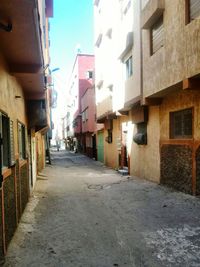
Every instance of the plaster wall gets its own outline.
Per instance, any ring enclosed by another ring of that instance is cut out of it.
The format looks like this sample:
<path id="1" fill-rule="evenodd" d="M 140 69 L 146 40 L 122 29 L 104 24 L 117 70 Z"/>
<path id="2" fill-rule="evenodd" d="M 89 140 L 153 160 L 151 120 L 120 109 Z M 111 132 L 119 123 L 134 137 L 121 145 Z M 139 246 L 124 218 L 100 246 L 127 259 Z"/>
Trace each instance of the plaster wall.
<path id="1" fill-rule="evenodd" d="M 14 136 L 15 152 L 17 155 L 18 151 L 18 130 L 17 132 L 18 127 L 17 122 L 18 120 L 22 123 L 26 125 L 27 123 L 25 107 L 25 102 L 23 92 L 15 77 L 10 75 L 6 70 L 6 67 L 2 58 L 0 56 L 0 110 L 8 115 L 13 122 L 14 132 Z M 20 98 L 15 98 L 15 96 L 20 96 Z"/>
<path id="2" fill-rule="evenodd" d="M 192 90 L 190 91 L 185 91 L 177 93 L 172 94 L 169 96 L 163 99 L 163 103 L 160 107 L 160 124 L 161 130 L 160 137 L 161 141 L 169 140 L 170 138 L 169 133 L 170 135 L 170 112 L 176 111 L 184 109 L 193 107 L 194 108 L 194 112 L 193 119 L 194 117 L 193 128 L 193 136 L 194 140 L 200 140 L 200 95 L 199 91 L 196 91 Z"/>
<path id="3" fill-rule="evenodd" d="M 131 175 L 133 175 L 146 179 L 156 182 L 160 182 L 160 151 L 159 146 L 160 132 L 160 128 L 159 123 L 160 125 L 159 107 L 155 106 L 149 108 L 149 118 L 147 126 L 147 145 L 137 145 L 137 144 L 133 142 L 132 144 L 130 160 L 130 171 Z M 137 131 L 137 129 L 135 126 L 134 129 L 134 135 Z"/>
<path id="4" fill-rule="evenodd" d="M 162 97 L 163 90 L 176 84 L 187 78 L 191 77 L 199 73 L 200 69 L 200 20 L 196 19 L 186 25 L 185 13 L 186 15 L 186 7 L 185 5 L 186 1 L 180 0 L 169 0 L 165 2 L 165 9 L 163 14 L 164 22 L 164 46 L 158 50 L 155 54 L 151 55 L 150 50 L 150 29 L 143 30 L 143 77 L 144 79 L 143 86 L 144 98 L 159 93 Z"/>

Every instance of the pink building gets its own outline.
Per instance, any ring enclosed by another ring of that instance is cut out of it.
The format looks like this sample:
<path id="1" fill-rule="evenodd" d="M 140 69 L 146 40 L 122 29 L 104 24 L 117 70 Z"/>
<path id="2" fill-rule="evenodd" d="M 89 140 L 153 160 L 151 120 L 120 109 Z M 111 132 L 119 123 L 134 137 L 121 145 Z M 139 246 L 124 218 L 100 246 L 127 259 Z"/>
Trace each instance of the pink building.
<path id="1" fill-rule="evenodd" d="M 73 68 L 71 77 L 69 85 L 69 92 L 71 100 L 70 103 L 70 107 L 71 122 L 73 130 L 73 135 L 77 140 L 77 146 L 78 150 L 85 153 L 86 151 L 86 142 L 85 135 L 82 134 L 84 129 L 84 133 L 92 131 L 94 131 L 95 127 L 95 119 L 94 115 L 95 111 L 95 102 L 94 93 L 91 88 L 93 87 L 93 81 L 94 59 L 94 55 L 82 54 L 77 54 Z M 87 117 L 88 123 L 85 119 L 84 123 L 82 117 L 86 115 L 87 112 Z M 90 88 L 93 93 L 86 93 Z M 93 118 L 89 114 L 91 111 L 93 114 Z M 82 106 L 83 103 L 83 108 Z"/>
<path id="2" fill-rule="evenodd" d="M 95 95 L 95 90 L 94 86 L 87 89 L 81 99 L 81 103 L 82 123 L 82 134 L 83 146 L 83 150 L 89 157 L 96 158 L 96 136 L 94 133 L 96 130 L 96 114 Z"/>

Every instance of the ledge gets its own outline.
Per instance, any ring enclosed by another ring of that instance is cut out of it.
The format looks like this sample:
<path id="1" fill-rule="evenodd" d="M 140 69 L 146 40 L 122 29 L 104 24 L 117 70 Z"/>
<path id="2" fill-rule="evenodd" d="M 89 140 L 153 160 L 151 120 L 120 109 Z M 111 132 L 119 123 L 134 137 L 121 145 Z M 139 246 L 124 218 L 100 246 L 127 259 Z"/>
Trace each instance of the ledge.
<path id="1" fill-rule="evenodd" d="M 151 28 L 151 27 L 163 13 L 165 8 L 165 0 L 149 0 L 149 2 L 147 3 L 142 11 L 141 16 L 141 23 L 142 29 L 147 29 Z"/>

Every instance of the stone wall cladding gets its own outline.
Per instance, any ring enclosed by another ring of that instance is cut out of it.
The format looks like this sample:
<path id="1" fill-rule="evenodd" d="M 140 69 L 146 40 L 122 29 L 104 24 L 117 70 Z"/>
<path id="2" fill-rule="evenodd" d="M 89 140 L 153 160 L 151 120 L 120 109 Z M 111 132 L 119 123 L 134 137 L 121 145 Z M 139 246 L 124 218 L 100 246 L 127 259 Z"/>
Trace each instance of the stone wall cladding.
<path id="1" fill-rule="evenodd" d="M 161 184 L 164 184 L 177 190 L 180 191 L 187 193 L 192 194 L 192 150 L 189 146 L 183 145 L 172 145 L 168 144 L 170 145 L 162 145 L 161 150 Z"/>
<path id="2" fill-rule="evenodd" d="M 14 174 L 12 174 L 12 175 L 6 178 L 3 183 L 4 197 L 4 211 L 5 231 L 5 241 L 6 247 L 7 249 L 8 245 L 12 238 L 14 234 L 15 230 L 17 226 L 16 215 L 16 204 L 15 191 L 15 187 Z"/>
<path id="3" fill-rule="evenodd" d="M 20 170 L 20 174 L 21 188 L 21 206 L 22 212 L 23 212 L 25 208 L 29 198 L 29 184 L 28 173 L 27 164 L 26 164 L 22 166 Z"/>
<path id="4" fill-rule="evenodd" d="M 0 229 L 0 264 L 3 259 L 3 236 L 2 221 L 2 188 L 0 191 L 0 216 L 1 220 Z"/>
<path id="5" fill-rule="evenodd" d="M 200 147 L 199 147 L 196 153 L 196 195 L 200 195 Z"/>
<path id="6" fill-rule="evenodd" d="M 16 175 L 17 191 L 17 206 L 18 220 L 19 222 L 22 213 L 21 212 L 21 184 L 20 180 L 19 167 L 19 160 L 16 160 Z"/>

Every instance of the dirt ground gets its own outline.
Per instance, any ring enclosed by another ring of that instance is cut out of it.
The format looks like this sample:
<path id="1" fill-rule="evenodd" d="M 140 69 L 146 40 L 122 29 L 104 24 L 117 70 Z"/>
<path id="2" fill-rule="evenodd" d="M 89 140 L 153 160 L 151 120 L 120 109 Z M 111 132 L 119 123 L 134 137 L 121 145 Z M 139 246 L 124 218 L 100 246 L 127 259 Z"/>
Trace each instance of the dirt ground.
<path id="1" fill-rule="evenodd" d="M 150 182 L 139 179 L 135 177 L 121 176 L 116 172 L 82 155 L 63 151 L 53 153 L 52 165 L 47 167 L 38 177 L 35 190 L 25 211 L 15 235 L 9 247 L 4 266 L 29 267 L 110 267 L 114 266 L 137 267 L 143 266 L 154 267 L 160 266 L 164 267 L 171 266 L 189 267 L 200 266 L 200 199 L 168 189 Z"/>

